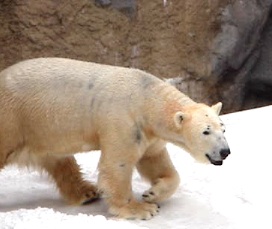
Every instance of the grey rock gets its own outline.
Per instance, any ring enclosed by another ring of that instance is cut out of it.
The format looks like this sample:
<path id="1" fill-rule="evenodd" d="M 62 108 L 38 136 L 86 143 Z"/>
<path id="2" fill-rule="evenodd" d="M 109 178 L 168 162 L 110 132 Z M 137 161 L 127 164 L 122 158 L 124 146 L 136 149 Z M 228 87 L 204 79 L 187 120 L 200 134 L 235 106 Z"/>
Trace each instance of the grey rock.
<path id="1" fill-rule="evenodd" d="M 111 5 L 111 0 L 95 0 L 95 3 L 98 5 L 103 7 Z"/>
<path id="2" fill-rule="evenodd" d="M 250 74 L 251 88 L 256 90 L 269 87 L 271 92 L 272 88 L 272 15 L 271 15 L 266 26 L 264 31 L 263 36 L 260 42 L 260 46 L 261 54 L 257 64 Z"/>
<path id="3" fill-rule="evenodd" d="M 126 15 L 131 18 L 135 17 L 137 10 L 137 0 L 112 0 L 112 7 L 115 8 L 120 11 Z"/>
<path id="4" fill-rule="evenodd" d="M 221 76 L 227 69 L 238 70 L 243 65 L 245 61 L 252 52 L 260 38 L 261 33 L 265 23 L 267 20 L 272 2 L 272 0 L 237 0 L 232 4 L 228 5 L 226 8 L 222 10 L 222 18 L 221 31 L 215 38 L 211 49 L 212 55 L 211 66 L 212 64 L 212 75 Z"/>
<path id="5" fill-rule="evenodd" d="M 138 0 L 95 0 L 95 4 L 101 7 L 106 7 L 110 6 L 113 8 L 118 10 L 123 13 L 127 16 L 131 18 L 133 18 L 136 14 L 137 7 L 136 1 Z"/>
<path id="6" fill-rule="evenodd" d="M 246 94 L 246 98 L 244 106 L 244 109 L 260 106 L 271 105 L 272 103 L 272 15 L 270 15 L 268 22 L 264 30 L 261 40 L 259 44 L 260 50 L 260 57 L 257 63 L 250 73 L 249 76 L 250 80 L 247 86 Z"/>

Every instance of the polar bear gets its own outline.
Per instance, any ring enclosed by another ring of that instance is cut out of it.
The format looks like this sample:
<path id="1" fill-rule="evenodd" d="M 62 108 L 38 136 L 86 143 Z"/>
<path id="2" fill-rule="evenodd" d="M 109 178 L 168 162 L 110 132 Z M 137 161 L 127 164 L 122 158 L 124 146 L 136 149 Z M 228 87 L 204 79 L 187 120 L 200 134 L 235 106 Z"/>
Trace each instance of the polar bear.
<path id="1" fill-rule="evenodd" d="M 109 207 L 109 212 L 116 216 L 129 219 L 149 219 L 158 213 L 159 207 L 157 203 L 170 197 L 175 191 L 179 184 L 179 176 L 172 163 L 165 146 L 167 142 L 171 142 L 187 150 L 197 161 L 210 163 L 216 165 L 222 165 L 224 159 L 231 153 L 224 135 L 225 128 L 219 116 L 222 104 L 218 103 L 212 107 L 195 102 L 172 86 L 152 75 L 140 70 L 99 64 L 62 58 L 38 58 L 21 62 L 3 70 L 0 75 L 0 169 L 9 164 L 16 164 L 20 166 L 32 166 L 45 171 L 52 177 L 63 197 L 68 201 L 74 204 L 81 204 L 102 195 Z M 75 152 L 101 150 L 98 185 L 92 184 L 84 180 L 77 164 L 73 156 Z M 141 175 L 150 182 L 151 186 L 143 195 L 143 201 L 138 201 L 133 197 L 131 181 L 134 167 L 138 170 Z"/>

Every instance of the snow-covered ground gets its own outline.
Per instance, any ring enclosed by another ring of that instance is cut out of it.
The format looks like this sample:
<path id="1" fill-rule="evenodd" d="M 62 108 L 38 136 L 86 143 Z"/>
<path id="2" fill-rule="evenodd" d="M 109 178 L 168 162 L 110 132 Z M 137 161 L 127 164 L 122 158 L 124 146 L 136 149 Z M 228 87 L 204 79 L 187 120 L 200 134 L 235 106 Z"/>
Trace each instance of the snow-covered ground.
<path id="1" fill-rule="evenodd" d="M 107 208 L 101 200 L 85 206 L 69 206 L 61 199 L 54 186 L 48 179 L 46 175 L 41 175 L 35 171 L 21 170 L 9 166 L 0 172 L 0 229 L 28 229 L 63 228 L 67 229 L 77 227 L 82 229 L 89 228 L 158 228 L 190 229 L 263 228 L 272 228 L 272 220 L 270 207 L 272 206 L 272 164 L 272 154 L 270 146 L 272 125 L 272 106 L 221 116 L 227 127 L 226 135 L 232 152 L 222 166 L 204 165 L 196 163 L 188 154 L 175 146 L 169 144 L 168 148 L 182 180 L 180 187 L 172 198 L 161 204 L 161 210 L 159 215 L 148 221 L 126 221 L 113 219 L 107 212 Z M 88 179 L 95 181 L 97 176 L 96 168 L 99 157 L 99 152 L 94 152 L 77 155 L 78 162 L 82 165 L 83 170 L 88 175 Z M 149 186 L 141 180 L 136 172 L 133 181 L 134 192 L 140 199 L 141 193 Z"/>

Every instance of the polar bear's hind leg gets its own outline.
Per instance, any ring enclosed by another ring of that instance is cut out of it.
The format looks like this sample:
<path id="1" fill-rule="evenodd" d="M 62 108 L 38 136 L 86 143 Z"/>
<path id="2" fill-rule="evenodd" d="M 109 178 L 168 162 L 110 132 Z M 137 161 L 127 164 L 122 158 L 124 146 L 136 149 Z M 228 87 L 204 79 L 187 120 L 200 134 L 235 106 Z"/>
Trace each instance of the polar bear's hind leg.
<path id="1" fill-rule="evenodd" d="M 64 158 L 49 156 L 50 158 L 47 157 L 46 160 L 41 160 L 41 166 L 51 175 L 55 182 L 61 194 L 69 203 L 74 204 L 83 204 L 91 202 L 99 197 L 98 191 L 96 186 L 89 182 L 83 179 L 82 174 L 78 165 L 74 157 L 73 156 L 63 157 Z"/>

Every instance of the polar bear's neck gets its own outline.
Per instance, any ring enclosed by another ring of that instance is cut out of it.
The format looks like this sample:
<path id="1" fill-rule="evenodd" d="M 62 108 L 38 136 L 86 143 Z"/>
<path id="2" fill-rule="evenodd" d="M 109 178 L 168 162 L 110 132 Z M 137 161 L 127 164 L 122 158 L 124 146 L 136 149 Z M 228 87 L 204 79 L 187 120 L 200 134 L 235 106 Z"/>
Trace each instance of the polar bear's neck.
<path id="1" fill-rule="evenodd" d="M 158 105 L 162 105 L 164 106 L 170 104 L 176 103 L 177 105 L 178 106 L 183 107 L 188 105 L 192 105 L 196 103 L 186 95 L 181 92 L 173 86 L 172 86 L 167 83 L 162 82 L 162 83 L 157 85 L 152 89 L 154 98 L 155 97 L 159 99 L 157 100 L 161 100 L 157 102 Z"/>
<path id="2" fill-rule="evenodd" d="M 154 135 L 161 136 L 161 134 L 166 135 L 171 131 L 173 123 L 175 113 L 179 111 L 185 111 L 187 106 L 191 106 L 197 103 L 184 94 L 182 93 L 174 87 L 164 82 L 162 82 L 154 86 L 150 91 L 148 98 L 145 99 L 145 105 L 144 112 L 147 118 L 148 126 L 154 131 Z"/>

